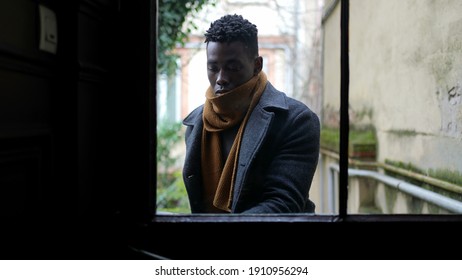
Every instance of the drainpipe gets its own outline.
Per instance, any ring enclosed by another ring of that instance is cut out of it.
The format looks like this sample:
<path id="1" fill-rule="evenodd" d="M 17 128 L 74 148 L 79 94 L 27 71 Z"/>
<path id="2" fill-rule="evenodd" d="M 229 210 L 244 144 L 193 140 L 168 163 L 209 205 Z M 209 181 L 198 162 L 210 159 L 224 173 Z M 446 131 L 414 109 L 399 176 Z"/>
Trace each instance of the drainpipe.
<path id="1" fill-rule="evenodd" d="M 319 171 L 320 173 L 319 178 L 320 182 L 320 186 L 324 186 L 324 169 L 326 169 L 322 167 L 324 166 L 323 159 L 323 155 L 320 153 L 319 152 L 318 163 L 319 161 L 318 166 L 320 166 Z M 325 197 L 323 188 L 320 188 L 320 204 L 318 208 L 319 209 L 324 209 L 324 199 Z"/>
<path id="2" fill-rule="evenodd" d="M 406 182 L 380 173 L 375 171 L 348 168 L 348 177 L 361 177 L 372 178 L 405 193 L 430 203 L 454 213 L 462 214 L 462 202 L 455 200 L 420 187 Z M 339 172 L 339 166 L 335 164 L 330 164 L 329 169 L 330 177 L 334 178 L 335 177 L 334 173 Z M 330 190 L 328 195 L 334 197 L 333 191 L 332 193 Z M 328 190 L 334 189 L 334 186 L 328 186 Z M 333 183 L 333 180 L 329 180 L 328 184 Z M 328 200 L 331 201 L 332 197 Z"/>
<path id="3" fill-rule="evenodd" d="M 335 187 L 337 185 L 335 173 L 333 172 L 331 167 L 329 165 L 328 182 L 328 207 L 329 213 L 333 214 L 336 213 L 335 200 L 336 196 Z M 339 172 L 338 168 L 336 171 Z"/>

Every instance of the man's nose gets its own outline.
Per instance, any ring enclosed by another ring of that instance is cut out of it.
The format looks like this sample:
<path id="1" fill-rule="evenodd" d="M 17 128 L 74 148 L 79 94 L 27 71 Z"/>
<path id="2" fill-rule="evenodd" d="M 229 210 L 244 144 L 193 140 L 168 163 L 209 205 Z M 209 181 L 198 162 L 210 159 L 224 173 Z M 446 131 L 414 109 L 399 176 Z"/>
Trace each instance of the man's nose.
<path id="1" fill-rule="evenodd" d="M 228 78 L 226 76 L 226 72 L 225 74 L 223 70 L 222 70 L 218 73 L 216 83 L 221 86 L 224 86 L 229 83 Z"/>

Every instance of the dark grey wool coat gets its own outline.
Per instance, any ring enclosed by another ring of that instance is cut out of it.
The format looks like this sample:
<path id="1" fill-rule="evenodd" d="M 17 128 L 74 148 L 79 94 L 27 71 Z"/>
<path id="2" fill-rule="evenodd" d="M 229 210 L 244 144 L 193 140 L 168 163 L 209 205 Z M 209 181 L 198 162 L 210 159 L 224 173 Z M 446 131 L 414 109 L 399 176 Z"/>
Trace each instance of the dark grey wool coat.
<path id="1" fill-rule="evenodd" d="M 302 103 L 277 90 L 268 82 L 264 93 L 252 113 L 245 128 L 240 149 L 233 195 L 232 213 L 287 213 L 314 212 L 314 205 L 309 198 L 309 192 L 318 161 L 319 153 L 320 125 L 318 116 Z M 203 104 L 193 111 L 184 119 L 183 124 L 187 126 L 185 139 L 186 145 L 186 154 L 183 172 L 183 177 L 190 203 L 192 213 L 203 213 L 202 196 L 201 161 L 201 140 L 203 125 L 202 117 Z"/>

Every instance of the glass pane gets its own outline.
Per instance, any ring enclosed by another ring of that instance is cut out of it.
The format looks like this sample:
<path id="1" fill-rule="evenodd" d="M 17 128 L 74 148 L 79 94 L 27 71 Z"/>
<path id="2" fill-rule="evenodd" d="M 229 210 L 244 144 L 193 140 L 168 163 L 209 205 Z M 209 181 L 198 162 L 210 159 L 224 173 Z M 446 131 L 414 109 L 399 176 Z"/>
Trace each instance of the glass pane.
<path id="1" fill-rule="evenodd" d="M 240 0 L 231 1 L 214 1 L 216 5 L 206 5 L 198 12 L 190 16 L 191 24 L 185 28 L 191 27 L 191 31 L 184 46 L 178 46 L 175 51 L 178 56 L 178 71 L 174 77 L 163 78 L 158 89 L 158 127 L 167 122 L 180 122 L 191 112 L 205 101 L 205 92 L 209 85 L 207 74 L 206 56 L 204 38 L 204 33 L 210 27 L 210 23 L 225 14 L 239 14 L 257 26 L 259 38 L 259 55 L 263 57 L 263 70 L 272 84 L 279 90 L 294 98 L 303 102 L 322 119 L 321 111 L 322 105 L 322 91 L 323 79 L 321 70 L 322 62 L 322 31 L 321 21 L 324 1 L 316 0 L 303 1 L 295 0 L 256 1 Z M 186 213 L 184 198 L 186 194 L 184 184 L 180 175 L 184 161 L 185 153 L 184 135 L 185 131 L 184 125 L 177 131 L 180 141 L 168 144 L 164 141 L 158 141 L 164 143 L 161 151 L 173 151 L 164 155 L 163 162 L 158 162 L 158 170 L 163 172 L 157 175 L 168 179 L 164 185 L 158 188 L 158 212 L 167 212 Z M 326 212 L 322 183 L 324 179 L 321 177 L 318 169 L 312 182 L 310 193 L 310 198 L 316 205 L 316 213 L 322 214 Z M 166 156 L 173 160 L 165 169 Z M 331 106 L 338 106 L 338 102 Z M 337 89 L 336 97 L 339 98 Z M 197 25 L 197 29 L 192 28 Z"/>
<path id="2" fill-rule="evenodd" d="M 349 214 L 450 214 L 462 212 L 462 35 L 462 2 L 450 0 L 433 1 L 429 0 L 350 0 L 350 29 L 349 34 L 350 82 L 349 99 L 350 115 L 348 210 Z"/>

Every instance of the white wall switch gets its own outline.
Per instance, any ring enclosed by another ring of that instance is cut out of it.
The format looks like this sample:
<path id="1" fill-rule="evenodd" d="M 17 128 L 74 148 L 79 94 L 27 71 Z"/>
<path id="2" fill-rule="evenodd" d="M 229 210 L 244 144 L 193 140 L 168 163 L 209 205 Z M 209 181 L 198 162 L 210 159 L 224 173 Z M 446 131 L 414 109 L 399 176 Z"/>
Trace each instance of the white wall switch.
<path id="1" fill-rule="evenodd" d="M 57 22 L 55 13 L 50 9 L 42 5 L 39 5 L 40 23 L 40 37 L 39 48 L 40 50 L 56 54 L 58 40 L 57 35 Z"/>

